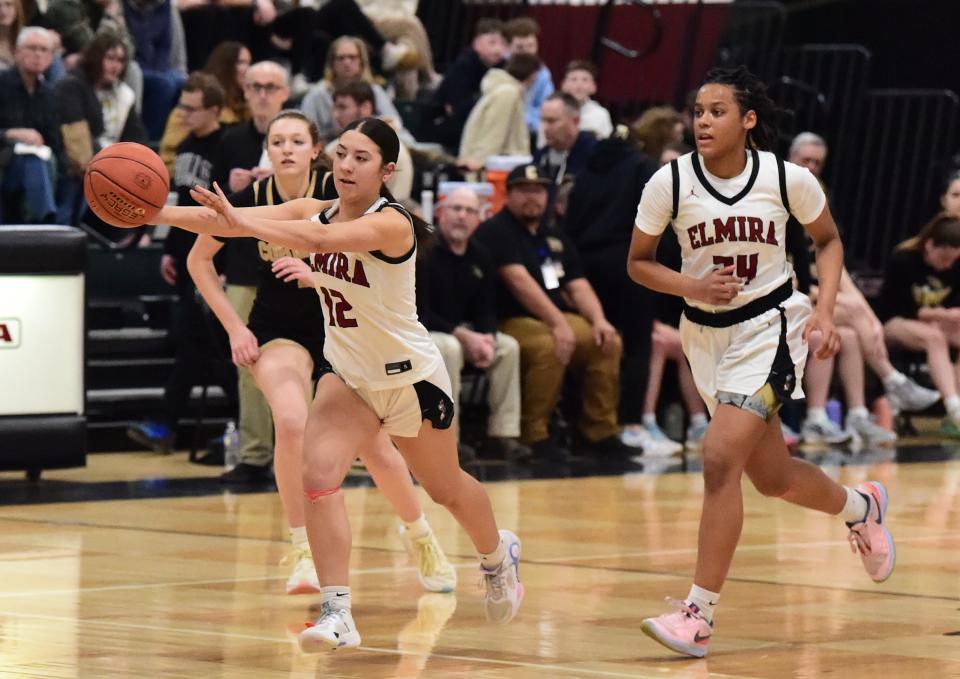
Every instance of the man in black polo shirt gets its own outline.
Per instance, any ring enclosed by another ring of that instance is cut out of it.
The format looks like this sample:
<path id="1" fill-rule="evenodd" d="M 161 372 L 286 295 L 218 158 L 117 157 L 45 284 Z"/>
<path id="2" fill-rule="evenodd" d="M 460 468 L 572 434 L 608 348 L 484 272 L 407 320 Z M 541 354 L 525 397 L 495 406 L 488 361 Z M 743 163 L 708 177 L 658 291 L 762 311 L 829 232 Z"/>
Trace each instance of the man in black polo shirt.
<path id="1" fill-rule="evenodd" d="M 490 410 L 484 452 L 492 456 L 515 459 L 531 452 L 517 440 L 520 435 L 520 347 L 513 337 L 497 331 L 497 314 L 495 300 L 496 274 L 492 259 L 485 249 L 470 240 L 480 221 L 480 200 L 472 188 L 457 188 L 445 197 L 438 212 L 439 233 L 436 244 L 425 252 L 417 264 L 417 308 L 420 319 L 439 348 L 450 376 L 455 406 L 455 424 L 458 420 L 460 375 L 466 363 L 485 370 L 489 381 L 488 402 Z"/>
<path id="2" fill-rule="evenodd" d="M 505 209 L 481 225 L 476 237 L 493 255 L 499 273 L 498 307 L 502 331 L 516 338 L 521 348 L 522 392 L 521 440 L 531 445 L 536 456 L 543 458 L 563 458 L 548 429 L 549 420 L 559 398 L 567 365 L 583 372 L 582 412 L 577 426 L 587 448 L 600 453 L 624 455 L 637 452 L 621 444 L 618 424 L 620 337 L 606 318 L 598 298 L 583 273 L 574 245 L 561 230 L 541 224 L 547 205 L 547 187 L 550 182 L 534 164 L 518 166 L 508 175 Z"/>

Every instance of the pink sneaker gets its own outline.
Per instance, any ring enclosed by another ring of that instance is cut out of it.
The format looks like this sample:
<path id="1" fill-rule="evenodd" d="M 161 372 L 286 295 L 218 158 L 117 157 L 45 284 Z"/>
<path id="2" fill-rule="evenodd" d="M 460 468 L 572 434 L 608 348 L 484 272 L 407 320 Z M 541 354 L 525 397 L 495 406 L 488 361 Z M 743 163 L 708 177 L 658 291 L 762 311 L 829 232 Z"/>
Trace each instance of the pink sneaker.
<path id="1" fill-rule="evenodd" d="M 700 616 L 699 611 L 695 605 L 686 601 L 680 601 L 667 597 L 667 602 L 677 610 L 652 618 L 644 619 L 641 624 L 642 632 L 664 646 L 674 651 L 699 658 L 707 655 L 709 641 L 713 632 L 713 626 Z"/>
<path id="2" fill-rule="evenodd" d="M 854 553 L 860 552 L 863 565 L 869 576 L 876 582 L 884 582 L 890 575 L 894 568 L 896 553 L 894 540 L 886 527 L 886 520 L 888 501 L 888 494 L 884 486 L 878 482 L 866 482 L 857 486 L 856 490 L 868 496 L 870 503 L 865 521 L 847 524 L 850 529 L 848 538 Z"/>

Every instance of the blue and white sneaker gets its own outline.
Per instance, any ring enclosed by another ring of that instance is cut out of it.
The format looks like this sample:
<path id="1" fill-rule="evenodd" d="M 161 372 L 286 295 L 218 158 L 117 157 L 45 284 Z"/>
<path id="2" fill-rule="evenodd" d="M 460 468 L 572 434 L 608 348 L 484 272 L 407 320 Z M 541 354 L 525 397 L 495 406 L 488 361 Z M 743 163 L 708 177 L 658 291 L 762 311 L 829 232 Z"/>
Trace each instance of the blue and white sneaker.
<path id="1" fill-rule="evenodd" d="M 146 422 L 131 423 L 126 430 L 128 438 L 158 453 L 166 454 L 171 452 L 174 440 L 174 432 L 165 424 L 152 421 L 144 421 Z"/>
<path id="2" fill-rule="evenodd" d="M 480 566 L 486 589 L 484 603 L 487 620 L 497 624 L 506 624 L 514 618 L 519 610 L 524 594 L 524 590 L 519 578 L 519 566 L 521 551 L 520 539 L 510 530 L 502 529 L 498 532 L 506 552 L 504 559 L 496 569 L 488 570 Z"/>
<path id="3" fill-rule="evenodd" d="M 332 651 L 342 648 L 354 648 L 360 645 L 361 639 L 349 608 L 335 608 L 325 603 L 321 609 L 321 614 L 316 621 L 299 635 L 299 641 L 300 649 L 305 653 L 315 653 Z"/>

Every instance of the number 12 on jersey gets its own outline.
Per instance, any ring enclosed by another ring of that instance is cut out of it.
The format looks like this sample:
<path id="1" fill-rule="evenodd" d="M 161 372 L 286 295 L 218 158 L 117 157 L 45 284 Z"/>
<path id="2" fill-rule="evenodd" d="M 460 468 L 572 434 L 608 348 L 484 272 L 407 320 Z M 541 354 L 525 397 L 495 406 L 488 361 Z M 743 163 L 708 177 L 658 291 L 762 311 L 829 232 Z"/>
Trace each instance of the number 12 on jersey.
<path id="1" fill-rule="evenodd" d="M 737 255 L 735 258 L 731 256 L 713 256 L 713 263 L 721 268 L 724 268 L 735 265 L 734 275 L 744 281 L 745 286 L 757 275 L 758 261 L 758 253 L 752 253 L 748 255 Z"/>
<path id="2" fill-rule="evenodd" d="M 348 317 L 346 313 L 353 309 L 352 305 L 348 302 L 340 292 L 336 290 L 329 290 L 324 287 L 318 287 L 328 311 L 329 326 L 334 327 L 348 328 L 359 326 L 356 318 Z"/>

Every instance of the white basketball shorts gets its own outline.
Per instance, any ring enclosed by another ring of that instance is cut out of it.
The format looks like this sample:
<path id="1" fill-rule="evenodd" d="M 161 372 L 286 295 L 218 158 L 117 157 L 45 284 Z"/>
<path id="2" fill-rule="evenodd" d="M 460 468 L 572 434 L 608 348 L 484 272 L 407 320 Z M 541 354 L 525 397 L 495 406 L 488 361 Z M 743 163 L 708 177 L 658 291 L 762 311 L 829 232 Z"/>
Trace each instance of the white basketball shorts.
<path id="1" fill-rule="evenodd" d="M 680 327 L 682 348 L 690 364 L 696 387 L 712 415 L 720 402 L 730 402 L 755 412 L 766 419 L 778 410 L 784 399 L 804 397 L 801 382 L 809 348 L 802 340 L 804 328 L 812 312 L 810 300 L 805 294 L 795 291 L 778 306 L 741 323 L 721 328 L 700 325 L 682 317 Z M 753 397 L 767 385 L 771 386 L 776 402 L 766 403 L 767 413 L 737 401 L 730 396 Z"/>

